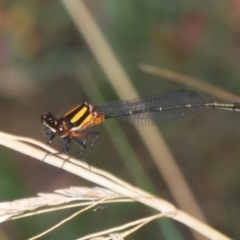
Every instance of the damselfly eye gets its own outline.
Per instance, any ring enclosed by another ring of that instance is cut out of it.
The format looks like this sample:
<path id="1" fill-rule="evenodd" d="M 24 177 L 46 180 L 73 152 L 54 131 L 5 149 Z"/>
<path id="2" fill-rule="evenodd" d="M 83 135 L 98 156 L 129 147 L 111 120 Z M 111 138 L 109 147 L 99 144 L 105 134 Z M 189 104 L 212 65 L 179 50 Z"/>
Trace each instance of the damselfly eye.
<path id="1" fill-rule="evenodd" d="M 41 120 L 42 122 L 46 127 L 51 129 L 51 131 L 56 132 L 57 129 L 56 129 L 59 124 L 59 121 L 55 119 L 55 118 L 50 112 L 46 112 L 41 115 Z"/>
<path id="2" fill-rule="evenodd" d="M 41 116 L 41 122 L 43 123 L 47 121 L 53 121 L 53 115 L 49 112 L 44 112 Z"/>

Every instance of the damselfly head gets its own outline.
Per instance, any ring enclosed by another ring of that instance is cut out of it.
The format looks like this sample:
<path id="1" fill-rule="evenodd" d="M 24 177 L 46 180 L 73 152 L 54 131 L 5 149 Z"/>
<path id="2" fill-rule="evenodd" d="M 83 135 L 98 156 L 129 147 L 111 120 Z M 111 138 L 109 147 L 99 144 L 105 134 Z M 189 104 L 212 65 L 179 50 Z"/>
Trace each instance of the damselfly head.
<path id="1" fill-rule="evenodd" d="M 59 124 L 59 121 L 55 119 L 55 117 L 49 112 L 44 112 L 41 116 L 41 120 L 43 124 L 44 124 L 46 128 L 50 129 L 50 131 L 55 133 L 57 132 L 57 128 Z"/>

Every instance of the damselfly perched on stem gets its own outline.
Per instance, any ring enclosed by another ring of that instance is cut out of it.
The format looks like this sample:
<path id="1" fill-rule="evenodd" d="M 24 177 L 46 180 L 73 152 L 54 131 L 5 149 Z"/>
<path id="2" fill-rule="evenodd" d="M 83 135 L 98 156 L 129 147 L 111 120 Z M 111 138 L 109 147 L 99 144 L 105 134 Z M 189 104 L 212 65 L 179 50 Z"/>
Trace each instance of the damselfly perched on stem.
<path id="1" fill-rule="evenodd" d="M 98 136 L 98 132 L 91 132 L 88 128 L 99 124 L 108 119 L 116 118 L 139 125 L 147 125 L 159 122 L 167 122 L 173 120 L 182 120 L 190 117 L 200 112 L 202 108 L 214 108 L 227 110 L 240 111 L 240 103 L 218 103 L 216 102 L 204 103 L 200 96 L 196 92 L 188 90 L 179 90 L 143 98 L 123 101 L 123 100 L 107 102 L 107 103 L 101 105 L 95 106 L 86 102 L 82 103 L 71 109 L 61 117 L 57 118 L 50 112 L 46 112 L 41 115 L 41 120 L 44 125 L 44 133 L 50 136 L 50 140 L 46 143 L 50 144 L 55 137 L 58 136 L 63 140 L 64 146 L 64 152 L 69 152 L 69 143 L 74 140 L 79 146 L 79 152 L 82 154 L 86 147 L 87 141 L 90 136 L 93 136 L 93 140 L 89 149 L 84 158 L 86 158 L 93 146 Z"/>

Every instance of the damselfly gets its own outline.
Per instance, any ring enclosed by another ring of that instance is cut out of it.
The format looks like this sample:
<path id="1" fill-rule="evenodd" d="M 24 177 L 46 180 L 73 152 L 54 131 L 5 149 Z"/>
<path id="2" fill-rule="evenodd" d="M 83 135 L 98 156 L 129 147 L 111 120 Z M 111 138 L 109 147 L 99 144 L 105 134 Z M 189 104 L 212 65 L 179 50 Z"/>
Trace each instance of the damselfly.
<path id="1" fill-rule="evenodd" d="M 123 100 L 109 102 L 101 105 L 95 106 L 86 102 L 80 104 L 68 111 L 62 117 L 56 118 L 51 112 L 46 112 L 41 115 L 41 120 L 45 127 L 43 132 L 51 137 L 47 143 L 50 144 L 55 137 L 58 136 L 63 140 L 64 146 L 64 152 L 69 152 L 69 143 L 74 140 L 79 146 L 79 152 L 81 153 L 85 150 L 88 138 L 92 135 L 94 140 L 85 156 L 86 159 L 98 136 L 98 133 L 89 131 L 88 128 L 99 124 L 108 119 L 116 118 L 136 124 L 141 125 L 153 124 L 159 122 L 167 122 L 173 120 L 182 120 L 190 117 L 200 112 L 202 108 L 215 108 L 229 110 L 240 111 L 240 103 L 218 103 L 216 102 L 204 103 L 199 95 L 193 91 L 183 90 L 164 93 L 157 95 L 133 100 L 121 101 Z"/>

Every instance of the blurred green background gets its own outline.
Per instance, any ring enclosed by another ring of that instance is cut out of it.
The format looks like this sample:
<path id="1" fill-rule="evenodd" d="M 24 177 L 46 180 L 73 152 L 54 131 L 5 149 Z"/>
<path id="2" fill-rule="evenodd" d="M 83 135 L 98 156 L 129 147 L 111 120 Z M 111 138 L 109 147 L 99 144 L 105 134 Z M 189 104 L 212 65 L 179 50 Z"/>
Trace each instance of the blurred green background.
<path id="1" fill-rule="evenodd" d="M 240 0 L 199 1 L 181 0 L 177 1 L 169 0 L 125 0 L 119 1 L 91 0 L 85 2 L 96 22 L 141 96 L 145 96 L 171 90 L 189 87 L 143 72 L 138 67 L 141 62 L 179 72 L 185 75 L 194 77 L 238 95 L 240 83 Z M 40 115 L 44 111 L 50 110 L 57 114 L 85 100 L 92 102 L 91 97 L 84 88 L 90 75 L 97 83 L 98 88 L 107 100 L 115 100 L 117 96 L 104 73 L 61 2 L 52 0 L 21 1 L 3 0 L 0 4 L 0 121 L 1 130 L 9 133 L 33 138 L 44 142 L 48 141 L 41 131 Z M 164 137 L 210 225 L 234 239 L 240 236 L 239 220 L 240 210 L 240 190 L 239 185 L 240 157 L 240 133 L 239 114 L 235 112 L 219 111 L 209 109 L 187 121 L 158 126 Z M 69 173 L 0 146 L 0 202 L 36 196 L 37 192 L 48 192 L 71 186 L 92 186 L 92 184 Z M 109 205 L 97 211 L 92 211 L 80 216 L 41 239 L 75 239 L 79 236 L 112 226 L 120 225 L 124 223 L 150 214 L 148 209 L 137 203 Z M 134 182 L 134 178 L 127 169 L 118 151 L 125 151 L 121 147 L 117 150 L 105 128 L 107 122 L 96 128 L 100 133 L 100 137 L 88 159 L 90 164 L 106 170 L 131 183 L 144 188 L 144 177 L 140 183 Z M 74 210 L 64 211 L 3 223 L 1 229 L 7 239 L 26 239 L 46 229 L 69 215 Z M 119 123 L 119 129 L 125 133 L 145 170 L 149 180 L 157 190 L 155 194 L 177 205 L 134 128 L 126 123 Z M 179 223 L 173 223 L 173 229 L 160 229 L 156 223 L 151 223 L 133 235 L 128 239 L 193 239 L 189 229 Z M 91 94 L 95 100 L 98 92 L 93 88 Z M 52 146 L 61 148 L 61 141 L 56 141 Z M 214 98 L 203 93 L 199 92 L 207 100 Z"/>

